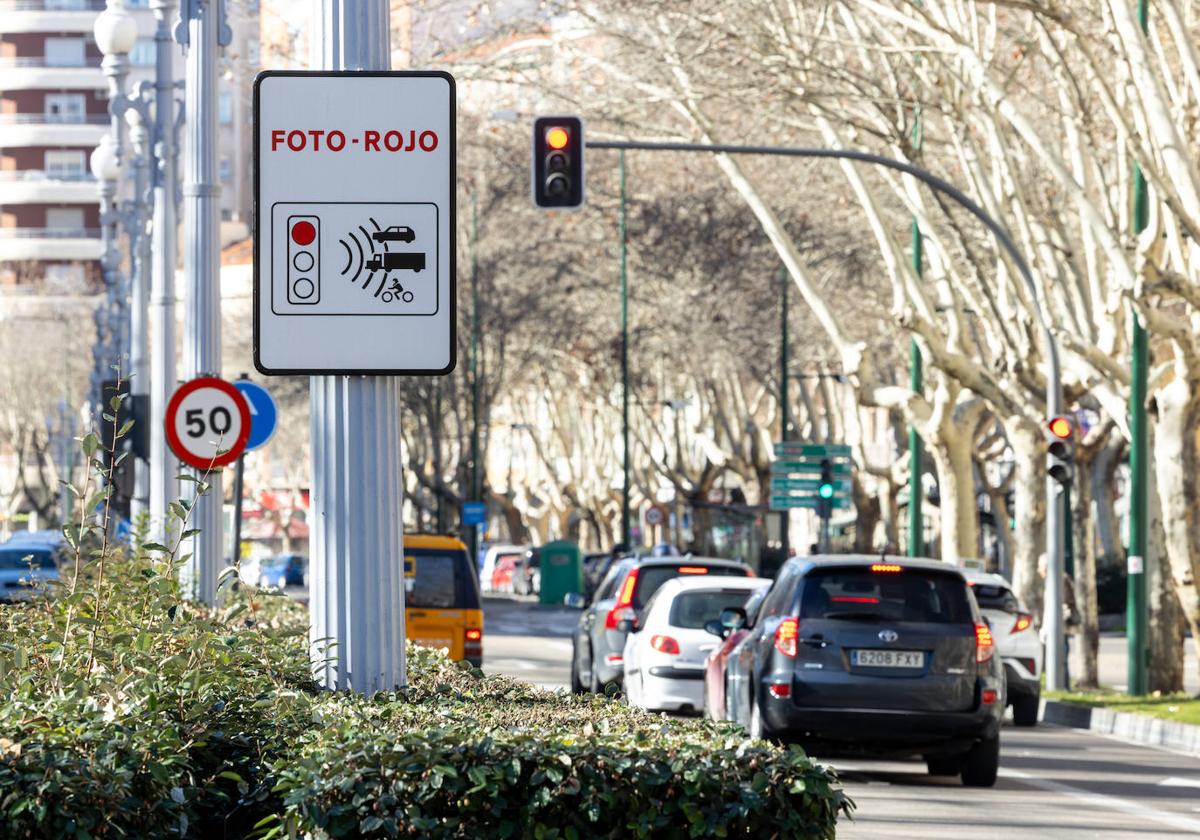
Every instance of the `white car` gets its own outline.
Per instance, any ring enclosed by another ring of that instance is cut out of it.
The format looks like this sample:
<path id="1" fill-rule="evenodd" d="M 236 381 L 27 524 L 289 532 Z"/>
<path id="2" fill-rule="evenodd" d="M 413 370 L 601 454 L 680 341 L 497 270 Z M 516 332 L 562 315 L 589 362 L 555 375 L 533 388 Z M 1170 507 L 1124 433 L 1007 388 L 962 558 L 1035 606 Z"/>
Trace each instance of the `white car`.
<path id="1" fill-rule="evenodd" d="M 999 575 L 976 571 L 963 570 L 982 613 L 990 625 L 998 654 L 1005 668 L 1008 700 L 1012 707 L 1014 723 L 1018 726 L 1035 726 L 1038 720 L 1043 651 L 1033 617 L 1016 596 L 1007 580 Z"/>
<path id="2" fill-rule="evenodd" d="M 479 576 L 480 587 L 483 592 L 500 591 L 513 592 L 511 576 L 511 563 L 507 566 L 510 572 L 507 576 L 505 581 L 500 581 L 498 587 L 494 579 L 497 563 L 505 559 L 515 562 L 523 558 L 529 546 L 507 545 L 492 545 L 486 550 Z"/>
<path id="3" fill-rule="evenodd" d="M 720 643 L 720 639 L 705 630 L 705 624 L 718 619 L 723 609 L 742 606 L 753 593 L 770 585 L 770 579 L 736 576 L 696 575 L 668 580 L 658 590 L 644 609 L 640 619 L 627 636 L 623 653 L 624 683 L 627 699 L 631 705 L 650 710 L 697 712 L 703 708 L 705 664 L 708 656 Z"/>

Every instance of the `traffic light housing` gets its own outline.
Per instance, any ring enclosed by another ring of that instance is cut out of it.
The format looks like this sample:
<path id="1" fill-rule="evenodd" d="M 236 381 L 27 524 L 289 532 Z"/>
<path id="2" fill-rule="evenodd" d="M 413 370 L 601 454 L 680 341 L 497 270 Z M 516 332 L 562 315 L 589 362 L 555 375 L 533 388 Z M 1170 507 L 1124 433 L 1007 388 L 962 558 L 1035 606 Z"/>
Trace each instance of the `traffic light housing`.
<path id="1" fill-rule="evenodd" d="M 1062 485 L 1068 485 L 1072 481 L 1073 475 L 1074 445 L 1074 424 L 1068 417 L 1060 416 L 1049 420 L 1046 426 L 1047 456 L 1047 468 L 1049 476 Z"/>
<path id="2" fill-rule="evenodd" d="M 572 116 L 540 117 L 535 119 L 533 129 L 532 190 L 534 203 L 537 207 L 556 209 L 577 209 L 584 203 L 584 144 L 582 119 Z"/>
<path id="3" fill-rule="evenodd" d="M 833 463 L 831 459 L 827 458 L 821 460 L 820 480 L 817 491 L 818 495 L 817 510 L 818 516 L 825 519 L 830 518 L 832 514 L 833 500 L 835 489 L 833 470 Z"/>

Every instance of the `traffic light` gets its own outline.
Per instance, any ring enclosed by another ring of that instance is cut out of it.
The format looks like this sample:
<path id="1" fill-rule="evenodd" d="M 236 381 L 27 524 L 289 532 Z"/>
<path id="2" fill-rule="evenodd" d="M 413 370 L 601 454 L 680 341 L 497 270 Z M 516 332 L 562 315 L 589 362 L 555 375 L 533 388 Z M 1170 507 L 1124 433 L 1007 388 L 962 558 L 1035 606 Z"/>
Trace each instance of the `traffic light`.
<path id="1" fill-rule="evenodd" d="M 818 516 L 824 519 L 830 518 L 832 514 L 833 500 L 835 489 L 833 471 L 833 463 L 831 459 L 826 458 L 821 461 L 820 482 L 818 486 L 818 505 L 817 510 Z"/>
<path id="2" fill-rule="evenodd" d="M 1071 482 L 1073 475 L 1074 441 L 1074 425 L 1069 418 L 1060 416 L 1051 419 L 1047 424 L 1046 430 L 1047 448 L 1047 467 L 1049 475 L 1061 485 L 1066 485 Z"/>
<path id="3" fill-rule="evenodd" d="M 534 204 L 544 208 L 574 209 L 582 206 L 584 199 L 583 126 L 580 117 L 562 116 L 558 117 L 540 117 L 534 120 L 533 135 L 532 185 Z"/>
<path id="4" fill-rule="evenodd" d="M 317 216 L 293 215 L 288 218 L 288 273 L 287 298 L 289 304 L 316 304 L 320 302 L 320 267 L 319 263 L 320 247 L 320 221 Z"/>

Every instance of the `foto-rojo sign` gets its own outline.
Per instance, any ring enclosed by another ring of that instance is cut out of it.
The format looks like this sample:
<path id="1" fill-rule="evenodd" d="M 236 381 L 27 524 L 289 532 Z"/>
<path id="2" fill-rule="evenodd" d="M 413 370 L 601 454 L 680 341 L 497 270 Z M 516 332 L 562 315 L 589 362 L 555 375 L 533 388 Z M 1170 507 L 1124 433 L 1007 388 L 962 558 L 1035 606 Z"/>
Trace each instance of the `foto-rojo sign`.
<path id="1" fill-rule="evenodd" d="M 443 72 L 323 72 L 267 71 L 258 75 L 254 90 L 255 235 L 254 364 L 263 374 L 446 374 L 455 365 L 455 89 L 453 77 Z"/>
<path id="2" fill-rule="evenodd" d="M 166 438 L 172 450 L 181 461 L 199 470 L 221 467 L 233 462 L 244 450 L 251 431 L 251 419 L 249 407 L 245 399 L 234 385 L 215 377 L 200 377 L 183 384 L 175 392 L 168 403 L 165 419 Z"/>

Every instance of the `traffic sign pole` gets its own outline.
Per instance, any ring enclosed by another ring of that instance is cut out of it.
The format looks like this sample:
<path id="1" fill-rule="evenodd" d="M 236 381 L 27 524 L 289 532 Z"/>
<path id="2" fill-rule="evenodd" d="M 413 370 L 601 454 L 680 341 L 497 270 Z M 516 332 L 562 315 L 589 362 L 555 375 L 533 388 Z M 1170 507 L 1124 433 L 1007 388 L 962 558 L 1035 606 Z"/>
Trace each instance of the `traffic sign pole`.
<path id="1" fill-rule="evenodd" d="M 365 694 L 406 685 L 402 530 L 403 488 L 400 454 L 399 396 L 395 377 L 327 375 L 311 378 L 311 433 L 313 466 L 311 551 L 309 583 L 310 645 L 315 679 L 328 689 L 349 689 Z M 312 66 L 335 70 L 387 70 L 390 65 L 388 3 L 384 0 L 321 0 L 312 29 Z"/>
<path id="2" fill-rule="evenodd" d="M 251 417 L 251 427 L 245 450 L 237 459 L 234 483 L 234 501 L 232 561 L 235 565 L 239 564 L 241 555 L 241 533 L 242 529 L 244 466 L 245 452 L 254 450 L 264 445 L 273 435 L 277 424 L 278 410 L 267 389 L 252 382 L 243 374 L 234 385 L 246 400 Z M 290 523 L 284 521 L 283 526 L 285 531 Z"/>

